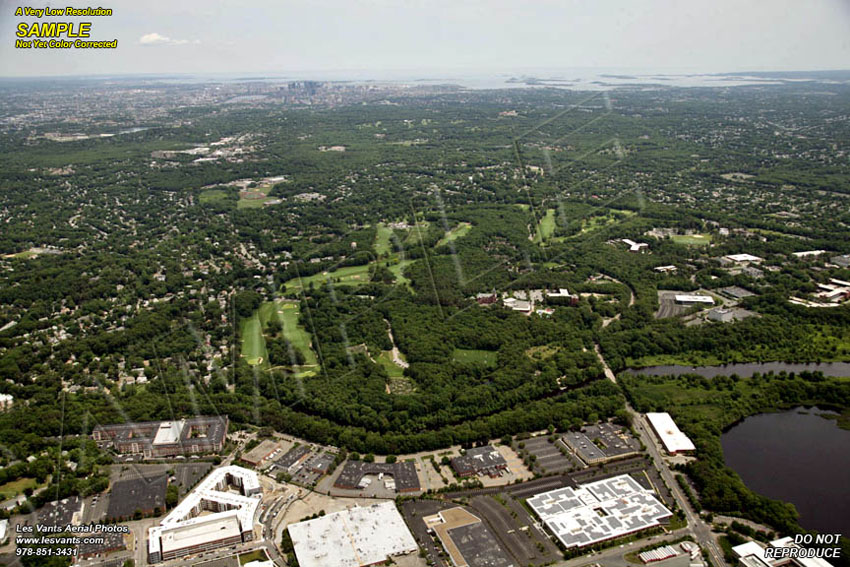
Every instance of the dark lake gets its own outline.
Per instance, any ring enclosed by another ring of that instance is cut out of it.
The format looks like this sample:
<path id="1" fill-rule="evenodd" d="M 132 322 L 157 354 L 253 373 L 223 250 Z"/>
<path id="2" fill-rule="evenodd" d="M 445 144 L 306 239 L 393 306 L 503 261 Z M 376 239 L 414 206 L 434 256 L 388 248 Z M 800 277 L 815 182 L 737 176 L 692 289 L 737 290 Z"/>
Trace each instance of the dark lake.
<path id="1" fill-rule="evenodd" d="M 764 496 L 793 503 L 800 514 L 800 526 L 826 533 L 850 534 L 850 430 L 839 429 L 835 421 L 816 415 L 823 412 L 815 408 L 799 408 L 779 413 L 757 415 L 746 419 L 722 435 L 721 441 L 726 464 L 738 473 L 748 487 Z"/>
<path id="2" fill-rule="evenodd" d="M 796 363 L 768 362 L 766 363 L 735 363 L 719 366 L 703 366 L 699 367 L 675 365 L 654 366 L 636 369 L 628 369 L 632 374 L 641 375 L 669 375 L 696 374 L 709 378 L 721 375 L 730 375 L 734 373 L 741 377 L 751 377 L 756 371 L 764 374 L 771 372 L 778 373 L 782 371 L 798 373 L 805 370 L 822 372 L 825 376 L 836 377 L 850 377 L 850 363 L 844 362 L 822 363 Z"/>

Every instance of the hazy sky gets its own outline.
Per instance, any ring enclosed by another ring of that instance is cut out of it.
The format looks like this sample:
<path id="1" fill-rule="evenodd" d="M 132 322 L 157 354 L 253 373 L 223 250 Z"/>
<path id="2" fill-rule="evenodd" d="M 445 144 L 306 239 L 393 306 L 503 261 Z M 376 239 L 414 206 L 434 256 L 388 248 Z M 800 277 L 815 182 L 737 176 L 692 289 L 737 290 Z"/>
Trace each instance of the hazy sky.
<path id="1" fill-rule="evenodd" d="M 71 4 L 75 7 L 96 6 L 114 9 L 113 17 L 45 18 L 40 21 L 91 21 L 93 40 L 119 39 L 118 50 L 14 49 L 16 24 L 39 21 L 35 18 L 16 17 L 13 12 L 27 0 L 0 0 L 0 76 L 160 73 L 239 73 L 302 74 L 306 71 L 363 71 L 377 75 L 392 70 L 426 72 L 469 70 L 513 72 L 543 68 L 597 68 L 710 72 L 724 71 L 850 69 L 850 0 L 267 0 L 131 0 Z M 54 0 L 52 8 L 68 5 Z M 40 9 L 45 3 L 29 4 Z"/>

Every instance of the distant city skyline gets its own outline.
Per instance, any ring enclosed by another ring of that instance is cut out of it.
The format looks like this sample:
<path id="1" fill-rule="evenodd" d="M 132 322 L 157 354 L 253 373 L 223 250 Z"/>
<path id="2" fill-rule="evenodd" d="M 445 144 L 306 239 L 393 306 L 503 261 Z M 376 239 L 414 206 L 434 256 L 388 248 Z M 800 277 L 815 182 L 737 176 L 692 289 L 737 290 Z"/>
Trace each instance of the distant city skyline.
<path id="1" fill-rule="evenodd" d="M 0 0 L 0 77 L 24 76 L 233 73 L 287 75 L 314 74 L 343 77 L 347 75 L 386 77 L 394 73 L 521 72 L 536 69 L 606 69 L 624 71 L 701 73 L 788 70 L 833 70 L 850 68 L 850 4 L 844 0 L 697 0 L 685 2 L 677 0 L 602 0 L 593 2 L 540 0 L 519 3 L 506 0 L 292 0 L 285 3 L 263 0 L 246 4 L 231 0 L 200 2 L 155 0 L 142 3 L 123 0 L 98 5 L 113 10 L 112 17 L 42 18 L 14 16 L 18 3 Z M 91 21 L 91 40 L 119 40 L 117 50 L 15 49 L 16 24 L 37 21 Z"/>

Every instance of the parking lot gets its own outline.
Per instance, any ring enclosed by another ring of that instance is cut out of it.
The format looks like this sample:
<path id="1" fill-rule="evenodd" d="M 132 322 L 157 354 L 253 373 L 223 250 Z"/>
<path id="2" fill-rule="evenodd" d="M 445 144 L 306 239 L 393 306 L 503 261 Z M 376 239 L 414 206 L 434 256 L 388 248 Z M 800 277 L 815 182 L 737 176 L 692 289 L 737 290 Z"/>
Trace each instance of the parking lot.
<path id="1" fill-rule="evenodd" d="M 562 452 L 558 445 L 547 436 L 540 436 L 514 442 L 514 446 L 521 456 L 525 453 L 534 456 L 533 470 L 541 474 L 564 473 L 583 468 L 583 464 L 567 451 Z"/>
<path id="2" fill-rule="evenodd" d="M 470 506 L 475 514 L 483 519 L 491 528 L 499 541 L 521 565 L 543 565 L 559 559 L 563 556 L 550 538 L 537 527 L 534 520 L 520 503 L 507 494 L 498 494 L 493 496 L 475 496 L 470 501 Z"/>

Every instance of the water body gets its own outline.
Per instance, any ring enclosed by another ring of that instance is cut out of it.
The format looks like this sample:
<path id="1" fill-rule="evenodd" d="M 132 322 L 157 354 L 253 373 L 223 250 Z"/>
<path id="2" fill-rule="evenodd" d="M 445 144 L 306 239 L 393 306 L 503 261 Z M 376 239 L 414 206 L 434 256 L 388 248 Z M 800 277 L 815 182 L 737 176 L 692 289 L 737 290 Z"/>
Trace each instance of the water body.
<path id="1" fill-rule="evenodd" d="M 850 377 L 850 363 L 844 362 L 822 363 L 798 363 L 769 362 L 765 363 L 735 363 L 719 366 L 703 366 L 699 367 L 675 365 L 654 366 L 636 369 L 628 369 L 632 374 L 641 375 L 669 375 L 696 374 L 708 378 L 724 375 L 736 374 L 741 377 L 749 377 L 758 372 L 764 374 L 772 372 L 777 374 L 781 371 L 799 373 L 803 371 L 819 371 L 829 377 Z"/>
<path id="2" fill-rule="evenodd" d="M 788 411 L 749 417 L 722 435 L 721 440 L 726 464 L 738 473 L 748 487 L 764 496 L 793 503 L 800 514 L 799 524 L 805 528 L 817 530 L 824 533 L 840 533 L 850 536 L 850 431 L 839 428 L 835 421 L 819 416 L 821 410 L 798 408 Z"/>

